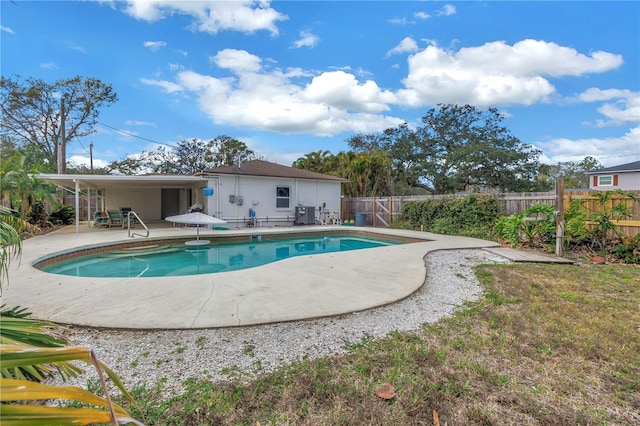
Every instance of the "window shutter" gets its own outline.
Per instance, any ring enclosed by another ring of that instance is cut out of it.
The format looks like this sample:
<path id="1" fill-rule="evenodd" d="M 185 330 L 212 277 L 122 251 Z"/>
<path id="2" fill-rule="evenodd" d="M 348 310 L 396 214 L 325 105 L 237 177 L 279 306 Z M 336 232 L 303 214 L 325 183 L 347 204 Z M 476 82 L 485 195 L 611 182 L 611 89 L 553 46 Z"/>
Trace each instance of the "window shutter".
<path id="1" fill-rule="evenodd" d="M 613 175 L 613 186 L 617 186 L 618 184 L 618 175 Z"/>
<path id="2" fill-rule="evenodd" d="M 599 176 L 595 175 L 593 177 L 593 186 L 596 187 L 598 186 L 598 177 Z"/>

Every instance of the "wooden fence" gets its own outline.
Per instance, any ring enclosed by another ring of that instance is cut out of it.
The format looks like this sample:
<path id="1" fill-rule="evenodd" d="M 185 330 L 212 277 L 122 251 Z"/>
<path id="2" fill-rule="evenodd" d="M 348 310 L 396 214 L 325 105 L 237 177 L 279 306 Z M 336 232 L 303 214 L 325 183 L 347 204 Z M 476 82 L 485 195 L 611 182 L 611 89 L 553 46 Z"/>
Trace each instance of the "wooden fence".
<path id="1" fill-rule="evenodd" d="M 454 195 L 414 196 L 342 198 L 341 215 L 342 220 L 354 220 L 363 221 L 364 226 L 387 227 L 394 221 L 400 219 L 403 204 L 410 201 L 416 201 L 430 199 L 439 199 L 449 197 L 463 197 L 469 194 Z M 633 215 L 616 223 L 619 230 L 628 236 L 640 235 L 640 203 L 636 202 L 631 199 L 615 195 L 603 206 L 595 195 L 597 191 L 565 191 L 564 198 L 565 211 L 569 206 L 572 200 L 582 200 L 582 208 L 589 213 L 596 213 L 605 211 L 611 208 L 614 203 L 626 203 Z M 556 192 L 533 192 L 531 193 L 511 193 L 491 194 L 497 201 L 499 214 L 506 216 L 523 212 L 535 204 L 542 203 L 556 206 Z M 635 196 L 640 197 L 640 191 L 631 191 Z"/>

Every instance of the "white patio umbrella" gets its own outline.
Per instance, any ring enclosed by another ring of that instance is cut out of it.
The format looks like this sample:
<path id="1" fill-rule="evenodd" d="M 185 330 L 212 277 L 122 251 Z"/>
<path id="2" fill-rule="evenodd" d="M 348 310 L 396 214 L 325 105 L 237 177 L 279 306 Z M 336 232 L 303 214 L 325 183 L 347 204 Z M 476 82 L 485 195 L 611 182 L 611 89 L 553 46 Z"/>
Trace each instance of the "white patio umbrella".
<path id="1" fill-rule="evenodd" d="M 193 212 L 184 214 L 166 217 L 165 220 L 176 223 L 181 223 L 193 225 L 196 225 L 197 229 L 197 239 L 194 241 L 188 241 L 184 244 L 193 245 L 200 245 L 207 244 L 211 241 L 205 240 L 200 240 L 199 235 L 199 227 L 203 225 L 207 226 L 211 225 L 224 227 L 228 226 L 227 222 L 221 219 L 199 212 Z"/>

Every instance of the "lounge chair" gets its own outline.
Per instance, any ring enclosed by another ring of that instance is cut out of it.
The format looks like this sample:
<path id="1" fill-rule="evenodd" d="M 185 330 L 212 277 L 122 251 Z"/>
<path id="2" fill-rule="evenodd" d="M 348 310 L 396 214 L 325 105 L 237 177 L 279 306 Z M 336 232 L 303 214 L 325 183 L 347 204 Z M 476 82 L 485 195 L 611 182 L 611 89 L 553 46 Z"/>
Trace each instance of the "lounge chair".
<path id="1" fill-rule="evenodd" d="M 128 213 L 132 211 L 133 210 L 129 207 L 121 207 L 120 209 L 120 213 L 123 219 L 122 226 L 124 228 L 128 226 L 129 216 L 131 220 L 131 225 L 134 225 L 138 223 L 138 221 L 134 215 L 130 217 Z"/>
<path id="2" fill-rule="evenodd" d="M 122 228 L 123 222 L 123 218 L 119 211 L 117 210 L 108 210 L 108 214 L 110 221 L 110 227 L 113 226 L 121 226 Z"/>
<path id="3" fill-rule="evenodd" d="M 93 227 L 95 228 L 104 226 L 105 227 L 110 227 L 110 218 L 108 214 L 106 212 L 102 211 L 97 211 L 93 213 L 94 219 Z"/>

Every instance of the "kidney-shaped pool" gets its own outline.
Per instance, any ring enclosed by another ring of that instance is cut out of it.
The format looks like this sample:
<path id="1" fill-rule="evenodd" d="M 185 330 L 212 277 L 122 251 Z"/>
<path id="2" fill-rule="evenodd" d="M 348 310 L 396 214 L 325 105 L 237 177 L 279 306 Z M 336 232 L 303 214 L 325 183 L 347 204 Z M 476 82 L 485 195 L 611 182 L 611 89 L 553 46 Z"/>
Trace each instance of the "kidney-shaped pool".
<path id="1" fill-rule="evenodd" d="M 260 236 L 253 236 L 249 240 L 216 242 L 206 245 L 188 245 L 181 242 L 175 243 L 162 243 L 131 247 L 121 246 L 87 253 L 77 252 L 70 256 L 64 256 L 61 260 L 51 259 L 41 262 L 36 262 L 35 266 L 46 272 L 63 275 L 83 277 L 158 277 L 206 274 L 252 268 L 292 257 L 373 248 L 404 243 L 407 241 L 349 235 L 313 235 L 303 237 L 270 239 Z"/>

